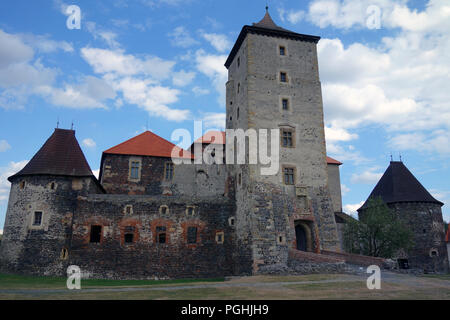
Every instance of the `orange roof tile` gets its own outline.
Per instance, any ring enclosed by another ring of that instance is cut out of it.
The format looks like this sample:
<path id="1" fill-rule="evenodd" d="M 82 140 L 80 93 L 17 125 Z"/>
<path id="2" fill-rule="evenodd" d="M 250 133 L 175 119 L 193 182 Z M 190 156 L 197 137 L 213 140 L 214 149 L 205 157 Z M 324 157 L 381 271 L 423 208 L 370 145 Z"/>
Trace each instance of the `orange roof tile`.
<path id="1" fill-rule="evenodd" d="M 193 143 L 197 143 L 210 144 L 212 143 L 217 144 L 225 144 L 226 134 L 225 132 L 219 131 L 210 131 L 205 134 L 205 135 L 198 139 Z M 222 137 L 222 141 L 216 142 L 218 138 L 220 141 L 220 136 Z"/>
<path id="2" fill-rule="evenodd" d="M 344 164 L 332 158 L 327 156 L 327 164 L 332 164 L 341 165 Z"/>
<path id="3" fill-rule="evenodd" d="M 172 157 L 172 149 L 176 151 L 177 158 L 193 158 L 193 156 L 190 152 L 178 147 L 170 142 L 149 131 L 143 133 L 103 152 L 109 154 L 135 155 L 144 156 L 151 156 L 168 158 Z"/>

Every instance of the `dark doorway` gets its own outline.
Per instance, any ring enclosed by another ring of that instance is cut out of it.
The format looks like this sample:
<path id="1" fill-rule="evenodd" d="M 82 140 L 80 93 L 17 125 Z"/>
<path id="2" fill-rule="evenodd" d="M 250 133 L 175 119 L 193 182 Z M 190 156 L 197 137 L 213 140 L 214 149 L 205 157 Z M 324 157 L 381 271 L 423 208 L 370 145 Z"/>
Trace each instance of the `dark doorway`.
<path id="1" fill-rule="evenodd" d="M 297 225 L 295 229 L 296 233 L 297 250 L 306 251 L 307 251 L 307 238 L 305 230 L 301 225 Z"/>

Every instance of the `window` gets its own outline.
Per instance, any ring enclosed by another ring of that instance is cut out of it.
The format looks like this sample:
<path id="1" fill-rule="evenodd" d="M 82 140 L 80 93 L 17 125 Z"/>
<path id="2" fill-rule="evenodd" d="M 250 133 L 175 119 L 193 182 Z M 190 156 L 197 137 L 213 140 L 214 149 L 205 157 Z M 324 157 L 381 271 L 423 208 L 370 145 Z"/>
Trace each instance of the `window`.
<path id="1" fill-rule="evenodd" d="M 240 57 L 238 57 L 237 62 L 238 69 L 240 66 Z"/>
<path id="2" fill-rule="evenodd" d="M 63 248 L 61 252 L 60 257 L 62 260 L 66 260 L 68 257 L 68 250 L 67 248 Z"/>
<path id="3" fill-rule="evenodd" d="M 133 179 L 137 180 L 141 177 L 139 177 L 140 169 L 140 162 L 138 161 L 133 161 L 131 162 L 130 173 L 130 178 Z"/>
<path id="4" fill-rule="evenodd" d="M 174 167 L 173 163 L 169 162 L 165 164 L 165 180 L 167 181 L 171 181 L 173 178 L 174 171 Z"/>
<path id="5" fill-rule="evenodd" d="M 167 239 L 166 238 L 166 227 L 164 226 L 159 226 L 157 227 L 156 228 L 156 242 L 161 244 L 165 244 Z"/>
<path id="6" fill-rule="evenodd" d="M 243 174 L 239 173 L 238 178 L 238 184 L 241 185 L 242 181 L 242 175 Z"/>
<path id="7" fill-rule="evenodd" d="M 285 110 L 289 110 L 289 100 L 287 99 L 282 99 L 282 109 Z"/>
<path id="8" fill-rule="evenodd" d="M 130 233 L 128 233 L 124 235 L 124 243 L 128 244 L 133 243 L 134 239 L 134 234 Z"/>
<path id="9" fill-rule="evenodd" d="M 132 215 L 133 213 L 133 206 L 131 205 L 126 205 L 124 211 L 125 214 L 128 215 Z"/>
<path id="10" fill-rule="evenodd" d="M 239 95 L 240 91 L 240 83 L 238 83 L 237 92 Z"/>
<path id="11" fill-rule="evenodd" d="M 25 182 L 23 181 L 21 181 L 19 187 L 21 188 L 19 189 L 24 189 L 25 187 Z"/>
<path id="12" fill-rule="evenodd" d="M 280 46 L 279 48 L 279 52 L 281 56 L 285 56 L 286 54 L 286 50 L 284 46 Z"/>
<path id="13" fill-rule="evenodd" d="M 224 232 L 217 232 L 216 235 L 216 243 L 219 244 L 223 244 L 224 242 Z"/>
<path id="14" fill-rule="evenodd" d="M 35 213 L 34 211 L 33 226 L 41 226 L 42 222 L 42 212 L 38 211 L 36 211 Z"/>
<path id="15" fill-rule="evenodd" d="M 284 83 L 288 82 L 287 81 L 287 73 L 285 72 L 280 72 L 280 81 Z"/>
<path id="16" fill-rule="evenodd" d="M 197 243 L 197 228 L 195 227 L 189 227 L 187 230 L 187 240 L 188 244 L 193 244 Z"/>
<path id="17" fill-rule="evenodd" d="M 164 205 L 160 206 L 159 210 L 160 214 L 164 214 L 164 215 L 169 213 L 169 209 L 168 206 Z"/>
<path id="18" fill-rule="evenodd" d="M 90 241 L 92 243 L 100 243 L 101 239 L 102 226 L 98 225 L 93 225 L 91 226 Z"/>
<path id="19" fill-rule="evenodd" d="M 240 114 L 240 110 L 238 107 L 237 109 L 237 119 L 239 119 Z"/>
<path id="20" fill-rule="evenodd" d="M 51 190 L 55 190 L 55 184 L 53 181 L 50 186 Z"/>
<path id="21" fill-rule="evenodd" d="M 287 148 L 291 148 L 294 146 L 293 141 L 293 131 L 291 130 L 287 130 L 283 129 L 282 132 L 281 136 L 282 140 L 282 146 Z"/>
<path id="22" fill-rule="evenodd" d="M 195 213 L 195 208 L 192 206 L 188 206 L 186 209 L 186 214 L 189 216 L 193 216 Z"/>
<path id="23" fill-rule="evenodd" d="M 284 179 L 284 183 L 287 185 L 294 185 L 295 183 L 295 169 L 290 167 L 286 167 L 283 169 Z"/>
<path id="24" fill-rule="evenodd" d="M 235 217 L 230 217 L 229 220 L 229 224 L 230 226 L 234 226 L 235 224 Z"/>

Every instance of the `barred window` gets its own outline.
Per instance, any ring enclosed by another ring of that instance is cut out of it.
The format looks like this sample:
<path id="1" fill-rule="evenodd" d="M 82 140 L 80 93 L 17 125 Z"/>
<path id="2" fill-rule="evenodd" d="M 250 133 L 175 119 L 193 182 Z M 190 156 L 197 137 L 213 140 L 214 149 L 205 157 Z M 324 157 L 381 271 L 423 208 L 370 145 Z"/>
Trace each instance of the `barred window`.
<path id="1" fill-rule="evenodd" d="M 282 143 L 283 147 L 293 147 L 293 132 L 290 130 L 282 130 Z"/>
<path id="2" fill-rule="evenodd" d="M 139 175 L 140 163 L 139 161 L 134 161 L 131 163 L 131 167 L 130 170 L 131 170 L 130 174 L 130 178 L 133 179 L 139 179 Z"/>
<path id="3" fill-rule="evenodd" d="M 287 83 L 287 73 L 285 72 L 280 72 L 280 81 L 285 83 L 286 81 Z"/>
<path id="4" fill-rule="evenodd" d="M 289 100 L 287 99 L 282 99 L 282 109 L 285 110 L 289 110 Z"/>
<path id="5" fill-rule="evenodd" d="M 286 52 L 285 47 L 284 46 L 280 46 L 279 48 L 280 54 L 281 56 L 285 56 Z"/>
<path id="6" fill-rule="evenodd" d="M 34 211 L 33 226 L 40 226 L 42 223 L 42 212 L 38 211 L 36 211 L 35 213 Z"/>

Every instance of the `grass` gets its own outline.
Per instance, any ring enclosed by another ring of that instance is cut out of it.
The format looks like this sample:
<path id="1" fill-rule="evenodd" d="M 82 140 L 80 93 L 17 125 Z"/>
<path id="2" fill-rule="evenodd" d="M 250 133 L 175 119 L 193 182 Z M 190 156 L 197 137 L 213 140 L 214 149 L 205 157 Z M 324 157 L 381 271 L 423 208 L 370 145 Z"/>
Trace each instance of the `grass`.
<path id="1" fill-rule="evenodd" d="M 84 288 L 120 287 L 135 287 L 161 285 L 176 285 L 198 283 L 223 282 L 225 278 L 211 278 L 209 279 L 185 279 L 163 280 L 113 280 L 91 279 L 81 279 L 81 286 Z M 57 277 L 39 277 L 5 274 L 0 274 L 0 289 L 66 289 L 66 282 L 67 278 Z"/>
<path id="2" fill-rule="evenodd" d="M 442 280 L 446 280 L 450 281 L 450 274 L 428 274 L 426 275 L 422 275 L 423 277 L 430 278 L 438 279 Z"/>

